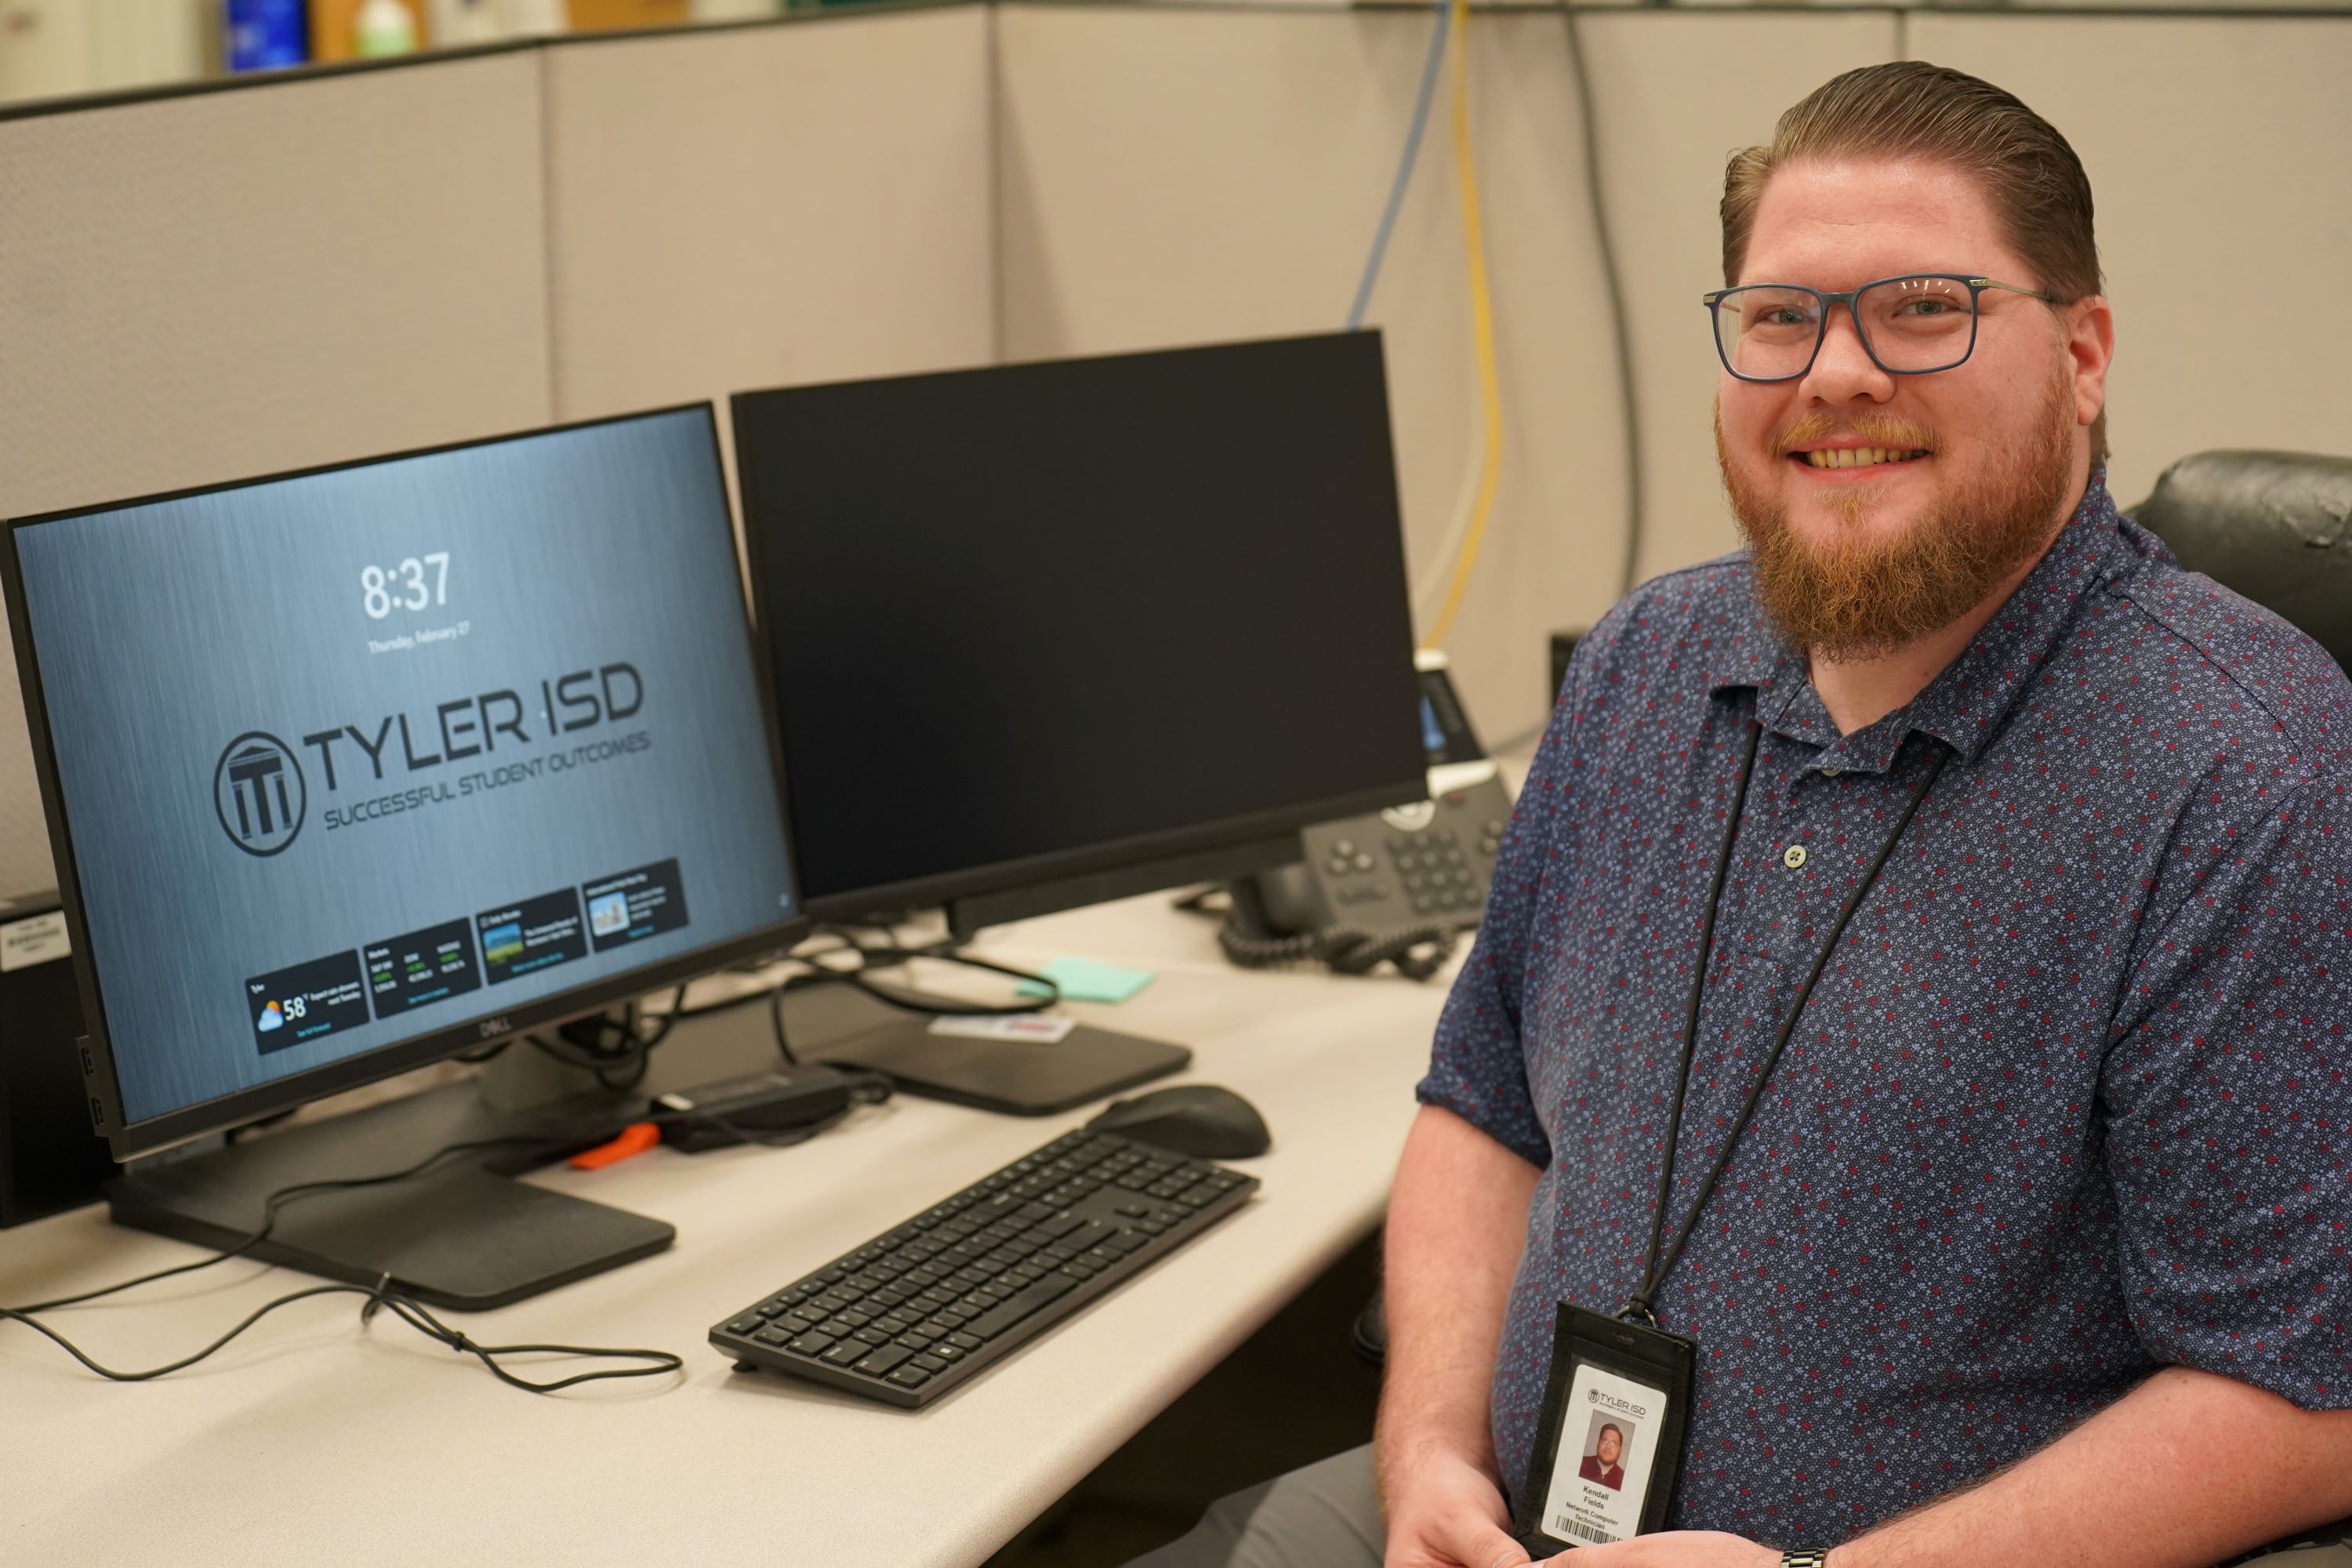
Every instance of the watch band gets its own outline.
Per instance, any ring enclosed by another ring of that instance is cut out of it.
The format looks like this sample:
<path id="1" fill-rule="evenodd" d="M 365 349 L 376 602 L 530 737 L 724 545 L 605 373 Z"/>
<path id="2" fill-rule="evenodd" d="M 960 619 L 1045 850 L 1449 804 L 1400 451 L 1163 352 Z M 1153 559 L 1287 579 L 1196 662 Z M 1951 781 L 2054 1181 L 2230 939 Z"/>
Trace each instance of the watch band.
<path id="1" fill-rule="evenodd" d="M 1828 1550 L 1790 1550 L 1783 1552 L 1780 1559 L 1780 1568 L 1827 1568 Z"/>

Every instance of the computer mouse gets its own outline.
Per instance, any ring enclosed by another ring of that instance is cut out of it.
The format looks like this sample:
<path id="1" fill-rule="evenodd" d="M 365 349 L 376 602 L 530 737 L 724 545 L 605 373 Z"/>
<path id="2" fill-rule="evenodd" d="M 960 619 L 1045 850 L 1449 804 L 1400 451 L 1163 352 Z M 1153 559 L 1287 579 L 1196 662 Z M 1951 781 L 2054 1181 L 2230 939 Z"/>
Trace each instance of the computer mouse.
<path id="1" fill-rule="evenodd" d="M 1239 1159 L 1263 1154 L 1271 1147 L 1271 1134 L 1255 1108 L 1235 1092 L 1216 1085 L 1197 1084 L 1165 1088 L 1134 1098 L 1115 1101 L 1087 1124 L 1092 1129 L 1116 1132 L 1179 1154 L 1211 1159 Z"/>

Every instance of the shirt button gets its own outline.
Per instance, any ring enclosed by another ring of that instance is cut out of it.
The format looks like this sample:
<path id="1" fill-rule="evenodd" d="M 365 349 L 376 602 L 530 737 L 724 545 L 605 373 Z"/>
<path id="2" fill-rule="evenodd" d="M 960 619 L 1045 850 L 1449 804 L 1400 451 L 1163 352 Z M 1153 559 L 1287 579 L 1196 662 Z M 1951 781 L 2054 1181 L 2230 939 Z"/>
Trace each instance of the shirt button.
<path id="1" fill-rule="evenodd" d="M 1807 861 L 1807 851 L 1803 846 L 1792 844 L 1786 847 L 1781 858 L 1785 867 L 1792 870 L 1801 868 Z"/>
<path id="2" fill-rule="evenodd" d="M 1821 775 L 1825 778 L 1833 778 L 1840 775 L 1842 769 L 1834 766 L 1825 766 L 1820 769 Z"/>

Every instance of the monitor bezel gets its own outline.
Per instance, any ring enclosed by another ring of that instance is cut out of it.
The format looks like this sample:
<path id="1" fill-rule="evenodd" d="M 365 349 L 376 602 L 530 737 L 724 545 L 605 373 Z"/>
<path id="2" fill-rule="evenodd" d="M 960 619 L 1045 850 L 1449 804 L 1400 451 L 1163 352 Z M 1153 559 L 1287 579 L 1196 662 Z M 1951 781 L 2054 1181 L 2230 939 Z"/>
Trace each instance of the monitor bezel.
<path id="1" fill-rule="evenodd" d="M 743 626 L 784 842 L 794 910 L 773 924 L 517 1006 L 135 1121 L 126 1121 L 97 962 L 84 913 L 79 876 L 60 784 L 16 542 L 19 531 L 133 508 L 589 428 L 697 411 L 702 412 L 718 478 L 723 542 L 731 561 L 738 561 L 715 404 L 706 400 L 523 429 L 24 516 L 0 520 L 0 598 L 5 600 L 45 817 L 57 866 L 58 892 L 74 953 L 86 1035 L 78 1044 L 97 1134 L 105 1138 L 116 1160 L 130 1159 L 608 1007 L 616 1002 L 669 988 L 737 960 L 790 946 L 810 930 L 811 917 L 799 897 L 796 846 L 790 830 L 778 723 L 766 689 L 766 644 L 746 616 Z"/>
<path id="2" fill-rule="evenodd" d="M 814 898 L 802 891 L 802 910 L 818 921 L 845 921 L 951 905 L 959 900 L 1163 861 L 1426 799 L 1428 787 L 1423 752 L 1410 582 L 1400 502 L 1396 544 L 1401 566 L 1399 607 L 1407 636 L 1397 664 L 1397 679 L 1408 693 L 1411 769 L 1391 784 L 1211 822 L 1022 857 Z M 1396 483 L 1395 439 L 1382 335 L 1377 327 L 1029 360 L 878 377 L 840 379 L 734 392 L 726 400 L 735 450 L 736 487 L 761 670 L 770 709 L 776 716 L 783 780 L 787 841 L 798 876 L 801 826 L 792 805 L 793 761 L 783 740 L 782 693 L 776 687 L 775 655 L 768 638 L 767 530 L 754 519 L 759 501 L 743 453 L 742 405 L 746 403 L 882 381 L 908 381 L 978 375 L 1013 366 L 1062 365 L 1307 342 L 1370 339 L 1379 365 L 1388 466 L 1392 488 Z"/>

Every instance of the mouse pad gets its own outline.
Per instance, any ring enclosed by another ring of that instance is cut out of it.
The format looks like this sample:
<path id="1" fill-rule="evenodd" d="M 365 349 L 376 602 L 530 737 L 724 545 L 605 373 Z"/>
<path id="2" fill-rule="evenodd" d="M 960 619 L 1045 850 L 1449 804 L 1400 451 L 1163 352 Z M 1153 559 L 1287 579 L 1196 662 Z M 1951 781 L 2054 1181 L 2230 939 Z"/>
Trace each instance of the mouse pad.
<path id="1" fill-rule="evenodd" d="M 1192 1056 L 1186 1047 L 1078 1023 L 1055 1043 L 966 1038 L 930 1033 L 929 1016 L 898 1010 L 850 985 L 835 984 L 788 992 L 784 1005 L 787 1034 L 801 1059 L 884 1072 L 905 1092 L 1009 1114 L 1040 1116 L 1068 1110 L 1181 1070 Z"/>

